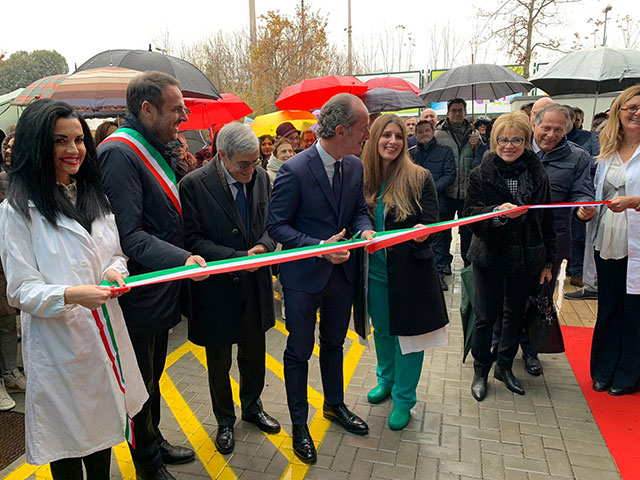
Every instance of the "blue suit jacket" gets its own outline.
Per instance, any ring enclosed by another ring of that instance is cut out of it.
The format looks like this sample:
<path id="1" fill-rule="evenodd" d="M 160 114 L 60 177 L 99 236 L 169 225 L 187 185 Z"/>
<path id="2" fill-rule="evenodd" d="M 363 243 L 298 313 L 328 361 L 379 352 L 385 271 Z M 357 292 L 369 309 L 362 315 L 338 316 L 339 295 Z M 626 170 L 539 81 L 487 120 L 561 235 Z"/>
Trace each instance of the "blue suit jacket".
<path id="1" fill-rule="evenodd" d="M 346 228 L 348 238 L 357 232 L 372 229 L 363 192 L 363 168 L 360 159 L 354 156 L 347 156 L 342 159 L 342 184 L 341 201 L 338 209 L 326 171 L 315 145 L 286 161 L 278 172 L 273 188 L 270 205 L 267 230 L 271 238 L 282 244 L 284 249 L 315 245 Z M 334 265 L 322 258 L 312 258 L 283 264 L 280 268 L 281 281 L 284 287 L 308 293 L 318 293 L 326 286 Z M 342 265 L 348 281 L 353 283 L 356 273 L 356 266 L 353 257 Z"/>

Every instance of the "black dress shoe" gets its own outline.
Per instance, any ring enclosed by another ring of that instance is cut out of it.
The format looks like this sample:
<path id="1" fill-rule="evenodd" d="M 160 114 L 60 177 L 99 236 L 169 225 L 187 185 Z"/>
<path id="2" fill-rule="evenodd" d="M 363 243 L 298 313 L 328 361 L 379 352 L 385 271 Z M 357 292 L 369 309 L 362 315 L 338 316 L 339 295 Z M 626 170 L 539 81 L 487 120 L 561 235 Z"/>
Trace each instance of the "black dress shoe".
<path id="1" fill-rule="evenodd" d="M 592 387 L 594 391 L 599 392 L 604 392 L 608 390 L 610 385 L 604 382 L 601 382 L 597 380 L 594 380 L 593 383 Z"/>
<path id="2" fill-rule="evenodd" d="M 626 388 L 620 388 L 612 386 L 607 391 L 609 395 L 616 396 L 621 396 L 629 394 L 634 392 L 635 390 L 636 389 L 630 387 Z"/>
<path id="3" fill-rule="evenodd" d="M 323 407 L 323 414 L 325 418 L 336 421 L 342 425 L 348 432 L 360 435 L 365 435 L 368 433 L 369 429 L 368 425 L 359 417 L 348 409 L 344 403 L 336 406 L 331 406 L 325 403 Z"/>
<path id="4" fill-rule="evenodd" d="M 443 268 L 442 273 L 447 276 L 448 276 L 452 274 L 451 266 L 449 265 L 447 265 Z"/>
<path id="5" fill-rule="evenodd" d="M 218 426 L 218 429 L 214 443 L 219 452 L 223 454 L 229 454 L 233 452 L 235 446 L 234 433 L 234 426 L 223 426 Z"/>
<path id="6" fill-rule="evenodd" d="M 472 396 L 479 402 L 483 401 L 487 395 L 487 376 L 483 376 L 475 373 L 471 388 Z"/>
<path id="7" fill-rule="evenodd" d="M 299 459 L 305 463 L 315 463 L 317 458 L 316 449 L 312 438 L 306 424 L 302 425 L 292 425 L 292 443 L 294 452 Z"/>
<path id="8" fill-rule="evenodd" d="M 494 378 L 505 383 L 506 387 L 511 391 L 519 395 L 524 395 L 525 391 L 520 382 L 513 374 L 511 370 L 504 370 L 497 366 L 495 367 L 494 374 Z"/>
<path id="9" fill-rule="evenodd" d="M 255 425 L 262 431 L 266 433 L 273 434 L 280 432 L 281 428 L 279 422 L 264 411 L 261 411 L 255 414 L 251 414 L 243 415 L 242 418 L 245 421 L 251 423 Z"/>
<path id="10" fill-rule="evenodd" d="M 136 469 L 136 480 L 176 480 L 174 476 L 167 471 L 166 467 L 162 466 L 161 468 L 150 474 L 139 473 L 139 469 Z"/>
<path id="11" fill-rule="evenodd" d="M 525 363 L 525 369 L 530 375 L 537 376 L 541 375 L 543 373 L 541 364 L 538 358 L 534 356 L 528 357 L 530 356 L 523 356 Z"/>
<path id="12" fill-rule="evenodd" d="M 174 465 L 188 463 L 195 459 L 195 451 L 189 448 L 181 446 L 172 445 L 166 440 L 164 440 L 158 444 L 163 463 L 169 465 Z"/>

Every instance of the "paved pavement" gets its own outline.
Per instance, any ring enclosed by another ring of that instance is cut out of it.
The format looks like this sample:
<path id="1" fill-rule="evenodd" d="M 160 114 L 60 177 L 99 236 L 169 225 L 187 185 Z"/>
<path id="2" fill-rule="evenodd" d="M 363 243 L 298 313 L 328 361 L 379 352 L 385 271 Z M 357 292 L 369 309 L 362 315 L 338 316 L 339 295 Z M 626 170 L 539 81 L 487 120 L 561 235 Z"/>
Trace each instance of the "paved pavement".
<path id="1" fill-rule="evenodd" d="M 618 471 L 564 355 L 543 355 L 544 376 L 534 378 L 526 374 L 520 356 L 515 361 L 514 372 L 522 381 L 527 393 L 523 396 L 514 395 L 490 376 L 488 398 L 480 404 L 471 397 L 472 359 L 461 362 L 463 341 L 459 311 L 460 291 L 459 264 L 447 278 L 450 288 L 446 295 L 450 314 L 449 345 L 426 352 L 416 406 L 409 425 L 401 432 L 388 429 L 387 419 L 392 406 L 390 400 L 376 406 L 368 404 L 365 393 L 376 384 L 374 349 L 360 346 L 352 331 L 345 345 L 345 363 L 346 403 L 369 422 L 370 434 L 364 437 L 354 436 L 325 420 L 317 410 L 322 404 L 318 358 L 314 354 L 310 369 L 311 431 L 318 447 L 318 463 L 309 467 L 298 461 L 291 450 L 290 429 L 281 365 L 286 333 L 281 322 L 267 334 L 268 369 L 263 400 L 265 409 L 282 423 L 283 431 L 277 435 L 265 435 L 249 424 L 238 420 L 236 427 L 236 448 L 233 454 L 224 456 L 217 453 L 213 444 L 216 422 L 211 410 L 203 350 L 186 342 L 186 325 L 180 324 L 171 335 L 167 371 L 162 381 L 163 405 L 161 429 L 171 442 L 190 445 L 196 449 L 197 459 L 193 463 L 168 468 L 179 480 L 213 478 L 250 480 L 255 479 L 420 479 L 459 480 L 465 479 L 528 480 L 558 479 L 599 480 L 620 479 Z M 50 478 L 47 467 L 38 469 L 24 464 L 24 457 L 0 473 L 0 478 L 19 480 L 30 478 Z M 123 444 L 113 451 L 112 479 L 135 478 L 127 449 Z M 238 374 L 234 367 L 232 375 L 236 397 Z M 19 408 L 23 408 L 23 399 L 19 397 Z"/>

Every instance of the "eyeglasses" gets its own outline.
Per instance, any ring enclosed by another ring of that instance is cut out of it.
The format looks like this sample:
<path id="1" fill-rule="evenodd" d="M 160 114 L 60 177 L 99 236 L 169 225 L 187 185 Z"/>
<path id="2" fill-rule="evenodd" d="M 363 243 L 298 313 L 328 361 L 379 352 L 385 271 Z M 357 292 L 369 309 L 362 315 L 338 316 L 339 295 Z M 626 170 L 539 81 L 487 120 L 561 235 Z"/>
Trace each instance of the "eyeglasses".
<path id="1" fill-rule="evenodd" d="M 640 106 L 632 105 L 633 106 L 625 107 L 621 107 L 620 110 L 623 110 L 629 112 L 629 114 L 633 115 L 640 111 Z"/>
<path id="2" fill-rule="evenodd" d="M 503 147 L 508 145 L 509 143 L 514 147 L 518 147 L 522 145 L 525 141 L 525 139 L 521 137 L 514 137 L 510 139 L 506 137 L 497 137 L 496 141 L 498 145 Z"/>
<path id="3" fill-rule="evenodd" d="M 177 114 L 181 114 L 184 113 L 184 114 L 189 115 L 192 113 L 190 109 L 185 106 L 177 106 L 173 108 L 173 112 Z"/>
<path id="4" fill-rule="evenodd" d="M 235 163 L 236 167 L 240 169 L 241 170 L 248 170 L 252 168 L 256 168 L 257 166 L 261 164 L 261 158 L 257 158 L 254 162 L 250 163 L 244 163 L 246 162 L 239 163 Z"/>

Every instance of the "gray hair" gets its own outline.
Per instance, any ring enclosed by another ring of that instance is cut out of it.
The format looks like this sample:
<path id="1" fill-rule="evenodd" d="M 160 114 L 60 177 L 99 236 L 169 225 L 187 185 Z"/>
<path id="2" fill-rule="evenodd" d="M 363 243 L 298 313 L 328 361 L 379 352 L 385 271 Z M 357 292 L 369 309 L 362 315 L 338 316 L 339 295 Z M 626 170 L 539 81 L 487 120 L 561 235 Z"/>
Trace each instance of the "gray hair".
<path id="1" fill-rule="evenodd" d="M 571 128 L 573 123 L 569 112 L 567 108 L 563 105 L 554 103 L 547 106 L 540 110 L 536 115 L 534 119 L 534 125 L 537 126 L 542 123 L 545 113 L 553 111 L 557 111 L 562 113 L 565 118 L 565 128 L 568 132 Z"/>
<path id="2" fill-rule="evenodd" d="M 242 154 L 249 154 L 259 149 L 259 141 L 252 129 L 247 125 L 236 123 L 231 123 L 224 126 L 219 132 L 216 141 L 217 149 L 223 152 L 229 160 L 237 153 Z"/>
<path id="3" fill-rule="evenodd" d="M 324 104 L 318 116 L 318 120 L 316 132 L 320 138 L 331 138 L 335 136 L 337 126 L 341 125 L 347 129 L 351 129 L 357 120 L 355 108 L 356 101 L 362 102 L 359 98 L 351 94 L 343 93 L 334 96 Z"/>

